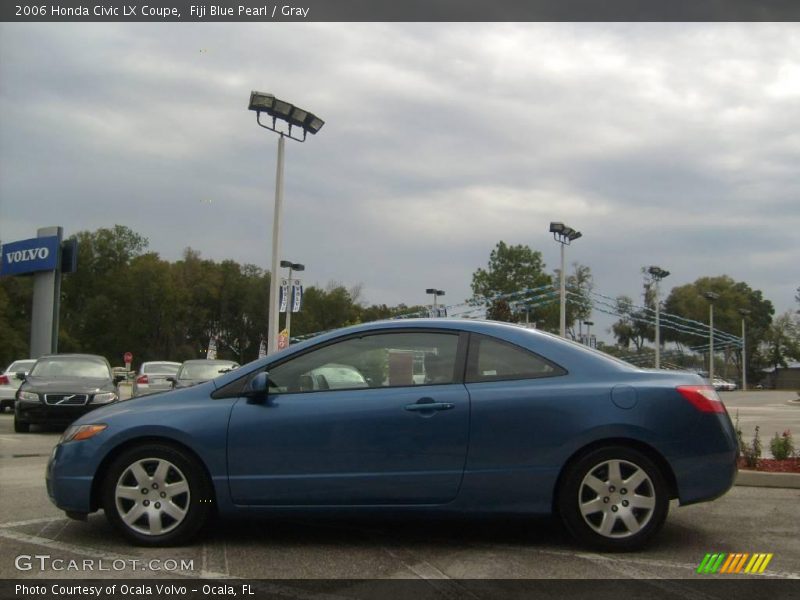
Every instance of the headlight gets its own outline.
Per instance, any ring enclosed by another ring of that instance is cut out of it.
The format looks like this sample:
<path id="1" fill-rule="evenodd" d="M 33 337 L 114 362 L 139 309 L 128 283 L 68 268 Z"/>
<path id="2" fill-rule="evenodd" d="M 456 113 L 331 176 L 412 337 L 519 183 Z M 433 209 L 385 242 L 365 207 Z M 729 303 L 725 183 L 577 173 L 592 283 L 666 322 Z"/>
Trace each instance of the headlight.
<path id="1" fill-rule="evenodd" d="M 39 396 L 37 393 L 25 391 L 18 391 L 17 395 L 17 399 L 19 400 L 31 402 L 39 402 Z"/>
<path id="2" fill-rule="evenodd" d="M 72 441 L 79 441 L 88 439 L 92 437 L 106 429 L 108 425 L 102 424 L 89 424 L 87 425 L 74 425 L 67 428 L 60 439 L 59 443 L 64 443 Z"/>
<path id="3" fill-rule="evenodd" d="M 117 400 L 117 394 L 113 392 L 103 393 L 95 394 L 91 402 L 93 404 L 104 404 L 112 402 Z"/>

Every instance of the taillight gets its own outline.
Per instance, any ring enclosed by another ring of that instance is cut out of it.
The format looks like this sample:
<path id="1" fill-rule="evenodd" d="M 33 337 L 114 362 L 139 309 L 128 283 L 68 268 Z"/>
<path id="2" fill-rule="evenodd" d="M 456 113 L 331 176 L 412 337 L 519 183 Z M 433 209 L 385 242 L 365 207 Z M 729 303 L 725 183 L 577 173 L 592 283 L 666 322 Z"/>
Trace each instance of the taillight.
<path id="1" fill-rule="evenodd" d="M 708 413 L 721 413 L 725 412 L 725 408 L 713 386 L 694 385 L 690 386 L 681 386 L 677 387 L 677 391 L 700 411 Z"/>
<path id="2" fill-rule="evenodd" d="M 7 375 L 0 375 L 0 385 L 8 385 L 10 384 L 9 379 Z"/>
<path id="3" fill-rule="evenodd" d="M 140 375 L 136 380 L 136 383 L 141 384 L 148 384 L 149 382 L 148 377 L 146 374 L 142 374 L 144 375 Z"/>

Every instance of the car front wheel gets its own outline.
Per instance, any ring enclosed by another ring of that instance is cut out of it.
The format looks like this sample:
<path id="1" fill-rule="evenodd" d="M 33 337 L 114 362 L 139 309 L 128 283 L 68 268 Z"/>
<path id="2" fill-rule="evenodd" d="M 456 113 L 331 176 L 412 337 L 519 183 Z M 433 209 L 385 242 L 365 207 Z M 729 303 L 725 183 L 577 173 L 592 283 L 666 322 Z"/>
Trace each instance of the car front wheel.
<path id="1" fill-rule="evenodd" d="M 104 511 L 110 523 L 131 541 L 142 546 L 170 546 L 185 543 L 197 535 L 207 520 L 211 512 L 213 493 L 208 478 L 197 460 L 181 449 L 164 444 L 149 444 L 127 450 L 113 461 L 103 482 L 102 501 Z"/>
<path id="2" fill-rule="evenodd" d="M 669 507 L 669 495 L 661 472 L 651 459 L 641 452 L 628 447 L 609 447 L 592 451 L 572 463 L 565 472 L 558 499 L 558 509 L 567 528 L 580 542 L 598 549 L 616 551 L 627 551 L 640 548 L 652 539 L 663 526 Z"/>

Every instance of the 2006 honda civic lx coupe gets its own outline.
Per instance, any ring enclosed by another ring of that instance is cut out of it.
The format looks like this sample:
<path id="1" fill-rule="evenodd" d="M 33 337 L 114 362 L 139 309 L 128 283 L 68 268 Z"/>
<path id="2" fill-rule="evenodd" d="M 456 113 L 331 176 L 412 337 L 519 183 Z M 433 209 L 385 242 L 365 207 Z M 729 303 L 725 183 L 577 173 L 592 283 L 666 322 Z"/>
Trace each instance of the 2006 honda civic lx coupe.
<path id="1" fill-rule="evenodd" d="M 557 513 L 579 542 L 605 550 L 630 550 L 649 542 L 664 524 L 671 498 L 684 505 L 715 499 L 730 489 L 736 474 L 737 442 L 730 418 L 713 387 L 693 373 L 642 370 L 588 348 L 551 335 L 501 323 L 450 319 L 417 319 L 370 323 L 327 333 L 193 387 L 137 398 L 93 411 L 67 428 L 47 467 L 47 489 L 52 500 L 71 517 L 81 519 L 101 507 L 113 525 L 133 543 L 154 546 L 182 544 L 197 535 L 213 511 L 224 517 L 276 514 L 432 513 L 528 515 Z"/>

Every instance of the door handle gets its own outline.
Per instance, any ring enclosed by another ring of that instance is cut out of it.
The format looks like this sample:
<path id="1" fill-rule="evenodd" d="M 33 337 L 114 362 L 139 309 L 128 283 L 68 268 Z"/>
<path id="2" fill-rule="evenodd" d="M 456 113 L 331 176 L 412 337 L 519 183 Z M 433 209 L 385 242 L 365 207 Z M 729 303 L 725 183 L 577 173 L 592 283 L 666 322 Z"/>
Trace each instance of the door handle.
<path id="1" fill-rule="evenodd" d="M 417 402 L 419 403 L 409 404 L 404 407 L 406 411 L 439 411 L 453 409 L 456 404 L 441 402 Z"/>

